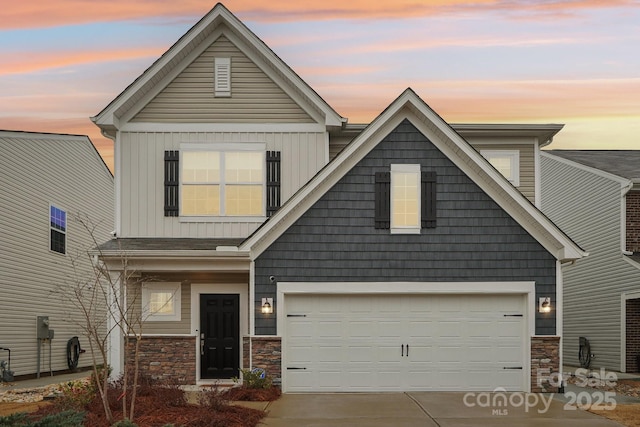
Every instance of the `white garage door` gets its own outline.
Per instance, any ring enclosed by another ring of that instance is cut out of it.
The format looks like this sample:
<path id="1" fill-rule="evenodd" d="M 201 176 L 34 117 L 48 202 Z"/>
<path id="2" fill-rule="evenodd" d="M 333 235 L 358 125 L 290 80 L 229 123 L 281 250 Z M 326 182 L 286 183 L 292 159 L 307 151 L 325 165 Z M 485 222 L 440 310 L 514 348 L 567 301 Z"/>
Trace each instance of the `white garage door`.
<path id="1" fill-rule="evenodd" d="M 525 391 L 524 361 L 526 329 L 524 318 L 524 297 L 520 295 L 285 295 L 286 317 L 284 342 L 283 385 L 286 391 L 382 391 L 415 390 L 475 390 L 492 391 L 499 387 L 512 391 Z"/>

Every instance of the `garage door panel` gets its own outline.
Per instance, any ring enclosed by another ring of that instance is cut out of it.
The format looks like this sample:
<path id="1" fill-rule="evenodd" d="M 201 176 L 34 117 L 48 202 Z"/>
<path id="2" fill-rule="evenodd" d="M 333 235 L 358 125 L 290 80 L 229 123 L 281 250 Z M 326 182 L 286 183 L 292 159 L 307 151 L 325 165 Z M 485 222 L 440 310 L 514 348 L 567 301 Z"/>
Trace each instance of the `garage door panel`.
<path id="1" fill-rule="evenodd" d="M 521 295 L 290 295 L 285 297 L 287 314 L 294 313 L 306 317 L 287 317 L 284 338 L 286 366 L 305 367 L 307 370 L 285 370 L 284 384 L 287 391 L 472 390 L 490 391 L 500 386 L 508 390 L 525 390 L 524 370 L 503 368 L 523 368 L 526 330 L 523 312 L 525 298 Z"/>
<path id="2" fill-rule="evenodd" d="M 363 321 L 360 320 L 356 321 L 351 321 L 347 323 L 348 338 L 369 338 L 373 335 L 374 336 L 378 336 L 376 325 L 369 321 Z"/>
<path id="3" fill-rule="evenodd" d="M 398 339 L 398 330 L 402 325 L 400 321 L 378 321 L 378 337 L 385 339 Z"/>

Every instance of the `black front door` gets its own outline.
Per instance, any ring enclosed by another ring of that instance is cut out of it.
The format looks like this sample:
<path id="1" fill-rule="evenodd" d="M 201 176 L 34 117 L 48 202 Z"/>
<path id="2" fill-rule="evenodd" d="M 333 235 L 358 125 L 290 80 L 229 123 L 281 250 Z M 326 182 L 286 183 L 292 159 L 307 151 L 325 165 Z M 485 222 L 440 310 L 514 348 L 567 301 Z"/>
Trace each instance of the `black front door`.
<path id="1" fill-rule="evenodd" d="M 239 357 L 240 353 L 239 328 L 239 294 L 200 294 L 200 327 L 201 379 L 227 379 L 239 376 Z"/>

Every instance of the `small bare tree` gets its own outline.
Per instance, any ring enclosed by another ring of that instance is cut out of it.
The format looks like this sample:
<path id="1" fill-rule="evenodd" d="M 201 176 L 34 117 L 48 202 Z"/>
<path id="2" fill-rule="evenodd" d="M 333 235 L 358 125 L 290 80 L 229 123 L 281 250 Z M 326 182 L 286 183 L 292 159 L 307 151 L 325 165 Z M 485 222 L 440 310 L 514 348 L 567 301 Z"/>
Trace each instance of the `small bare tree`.
<path id="1" fill-rule="evenodd" d="M 129 350 L 130 339 L 135 339 L 132 363 L 124 363 L 122 381 L 123 385 L 122 402 L 123 419 L 133 420 L 135 412 L 135 404 L 139 373 L 139 351 L 142 334 L 143 316 L 141 310 L 136 309 L 141 293 L 141 288 L 145 278 L 130 268 L 128 256 L 122 250 L 116 260 L 112 257 L 109 264 L 102 261 L 103 255 L 96 237 L 96 226 L 85 215 L 77 215 L 73 217 L 88 234 L 91 248 L 85 248 L 74 255 L 70 257 L 74 273 L 71 283 L 64 284 L 57 289 L 80 316 L 72 316 L 88 340 L 92 358 L 93 372 L 107 421 L 111 423 L 115 422 L 113 413 L 109 405 L 109 338 L 111 334 L 116 333 L 125 338 L 125 352 Z M 91 268 L 87 270 L 87 260 L 88 256 Z"/>

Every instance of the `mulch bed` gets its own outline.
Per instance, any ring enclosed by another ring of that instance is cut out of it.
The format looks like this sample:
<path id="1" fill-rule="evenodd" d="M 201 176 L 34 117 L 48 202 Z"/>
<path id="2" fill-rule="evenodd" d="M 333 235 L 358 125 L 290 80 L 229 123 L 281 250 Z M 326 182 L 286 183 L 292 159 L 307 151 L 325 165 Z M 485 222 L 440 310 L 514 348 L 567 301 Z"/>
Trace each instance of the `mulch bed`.
<path id="1" fill-rule="evenodd" d="M 246 388 L 246 387 L 241 386 L 239 387 L 234 387 L 227 390 L 222 393 L 222 397 L 230 401 L 254 401 L 261 402 L 277 400 L 281 395 L 281 391 L 279 387 L 272 387 L 265 389 Z"/>
<path id="2" fill-rule="evenodd" d="M 280 395 L 280 388 L 272 387 L 268 389 L 246 389 L 238 387 L 223 391 L 214 390 L 203 391 L 199 405 L 187 403 L 183 391 L 176 387 L 166 387 L 155 385 L 144 384 L 139 389 L 136 401 L 134 422 L 140 427 L 159 427 L 171 424 L 178 426 L 201 427 L 256 427 L 267 413 L 263 411 L 233 404 L 231 400 L 269 401 L 277 399 Z M 97 396 L 83 408 L 70 408 L 70 402 L 62 398 L 55 399 L 52 405 L 41 408 L 32 414 L 32 419 L 36 420 L 46 415 L 57 413 L 67 409 L 83 410 L 86 414 L 83 425 L 94 427 L 109 427 L 100 398 Z M 111 390 L 110 397 L 110 407 L 116 420 L 122 419 L 122 402 L 117 399 L 121 394 L 120 390 Z"/>

